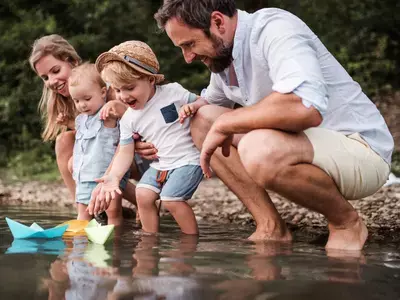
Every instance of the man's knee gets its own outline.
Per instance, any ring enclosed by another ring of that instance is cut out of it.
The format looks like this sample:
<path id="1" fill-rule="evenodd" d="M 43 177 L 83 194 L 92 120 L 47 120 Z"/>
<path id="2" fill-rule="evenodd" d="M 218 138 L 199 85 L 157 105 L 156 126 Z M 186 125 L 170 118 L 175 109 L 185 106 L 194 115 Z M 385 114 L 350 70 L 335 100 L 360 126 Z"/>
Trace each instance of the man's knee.
<path id="1" fill-rule="evenodd" d="M 197 148 L 200 149 L 205 137 L 210 129 L 212 125 L 219 116 L 224 113 L 230 111 L 230 109 L 214 105 L 205 105 L 198 110 L 193 118 L 192 118 L 190 127 L 191 131 L 192 138 Z"/>
<path id="2" fill-rule="evenodd" d="M 200 149 L 204 140 L 204 139 L 212 125 L 215 120 L 214 121 L 211 117 L 210 119 L 209 111 L 207 106 L 205 106 L 200 108 L 192 119 L 190 125 L 191 135 L 194 142 L 197 148 Z"/>
<path id="3" fill-rule="evenodd" d="M 238 147 L 238 153 L 242 163 L 249 175 L 259 185 L 267 188 L 273 185 L 273 183 L 281 167 L 282 155 L 278 145 L 274 141 L 273 136 L 264 131 L 261 135 L 257 129 L 245 135 L 240 141 Z"/>

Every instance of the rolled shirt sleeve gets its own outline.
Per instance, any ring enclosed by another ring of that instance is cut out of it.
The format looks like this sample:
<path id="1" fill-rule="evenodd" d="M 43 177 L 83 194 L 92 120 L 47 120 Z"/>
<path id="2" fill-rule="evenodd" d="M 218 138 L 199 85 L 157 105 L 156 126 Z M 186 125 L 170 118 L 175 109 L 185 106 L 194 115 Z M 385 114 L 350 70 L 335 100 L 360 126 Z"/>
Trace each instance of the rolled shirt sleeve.
<path id="1" fill-rule="evenodd" d="M 196 101 L 198 97 L 196 94 L 192 93 L 190 93 L 188 99 L 187 103 L 192 103 Z"/>
<path id="2" fill-rule="evenodd" d="M 328 91 L 317 56 L 315 49 L 314 50 L 312 40 L 314 37 L 300 24 L 294 24 L 283 18 L 278 19 L 268 23 L 264 31 L 264 41 L 262 50 L 270 70 L 270 77 L 273 82 L 272 90 L 283 94 L 294 93 L 302 99 L 302 103 L 307 107 L 314 106 L 323 117 L 326 112 L 328 104 Z"/>

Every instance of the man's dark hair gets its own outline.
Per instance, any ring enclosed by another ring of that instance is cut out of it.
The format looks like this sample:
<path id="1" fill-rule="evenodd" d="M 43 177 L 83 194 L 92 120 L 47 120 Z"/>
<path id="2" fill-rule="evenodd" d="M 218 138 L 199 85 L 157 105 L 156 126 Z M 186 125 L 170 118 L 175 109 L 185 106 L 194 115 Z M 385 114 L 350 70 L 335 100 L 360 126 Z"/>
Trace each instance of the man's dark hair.
<path id="1" fill-rule="evenodd" d="M 186 24 L 193 28 L 198 28 L 203 30 L 207 36 L 211 36 L 209 29 L 211 25 L 211 14 L 213 11 L 217 11 L 229 17 L 233 17 L 236 13 L 235 0 L 164 0 L 163 4 L 154 16 L 160 29 L 164 31 L 166 23 L 171 19 L 175 17 Z"/>

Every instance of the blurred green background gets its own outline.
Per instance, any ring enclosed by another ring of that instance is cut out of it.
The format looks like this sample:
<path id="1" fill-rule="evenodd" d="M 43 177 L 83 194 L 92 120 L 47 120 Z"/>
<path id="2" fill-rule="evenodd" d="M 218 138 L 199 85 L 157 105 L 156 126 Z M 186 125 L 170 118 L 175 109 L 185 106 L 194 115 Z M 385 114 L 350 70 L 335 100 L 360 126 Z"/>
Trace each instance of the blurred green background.
<path id="1" fill-rule="evenodd" d="M 42 82 L 30 68 L 27 61 L 33 41 L 37 38 L 52 33 L 58 33 L 70 41 L 84 60 L 94 62 L 98 54 L 123 41 L 135 39 L 145 41 L 152 47 L 159 59 L 162 71 L 169 81 L 177 81 L 194 92 L 200 92 L 202 88 L 206 87 L 209 79 L 209 72 L 201 63 L 185 64 L 179 49 L 175 47 L 165 34 L 158 32 L 153 16 L 163 1 L 137 0 L 52 0 L 42 1 L 20 0 L 2 0 L 0 7 L 0 167 L 2 178 L 27 179 L 46 179 L 51 180 L 59 178 L 55 160 L 53 143 L 42 143 L 40 136 L 42 126 L 37 107 L 42 88 Z M 280 7 L 295 13 L 307 23 L 348 71 L 362 86 L 365 92 L 373 99 L 386 118 L 395 137 L 398 151 L 400 134 L 399 94 L 400 46 L 400 2 L 396 0 L 379 1 L 375 0 L 327 0 L 323 1 L 311 0 L 279 0 L 261 1 L 239 0 L 235 2 L 239 8 L 251 11 L 266 7 Z M 393 172 L 400 174 L 400 156 L 397 152 L 394 157 Z"/>

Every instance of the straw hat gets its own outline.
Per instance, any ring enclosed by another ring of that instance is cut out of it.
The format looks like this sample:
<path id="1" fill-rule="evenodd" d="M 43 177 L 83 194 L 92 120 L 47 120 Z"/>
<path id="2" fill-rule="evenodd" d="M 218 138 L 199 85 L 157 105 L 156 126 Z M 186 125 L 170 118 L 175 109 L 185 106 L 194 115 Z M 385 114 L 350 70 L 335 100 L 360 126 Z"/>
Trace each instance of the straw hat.
<path id="1" fill-rule="evenodd" d="M 150 47 L 146 43 L 139 41 L 126 41 L 112 48 L 108 51 L 101 54 L 96 60 L 95 64 L 98 71 L 101 72 L 104 68 L 106 64 L 112 61 L 119 61 L 134 69 L 136 71 L 143 74 L 155 77 L 157 83 L 164 81 L 164 75 L 158 74 L 159 70 L 159 63 L 154 53 Z"/>

